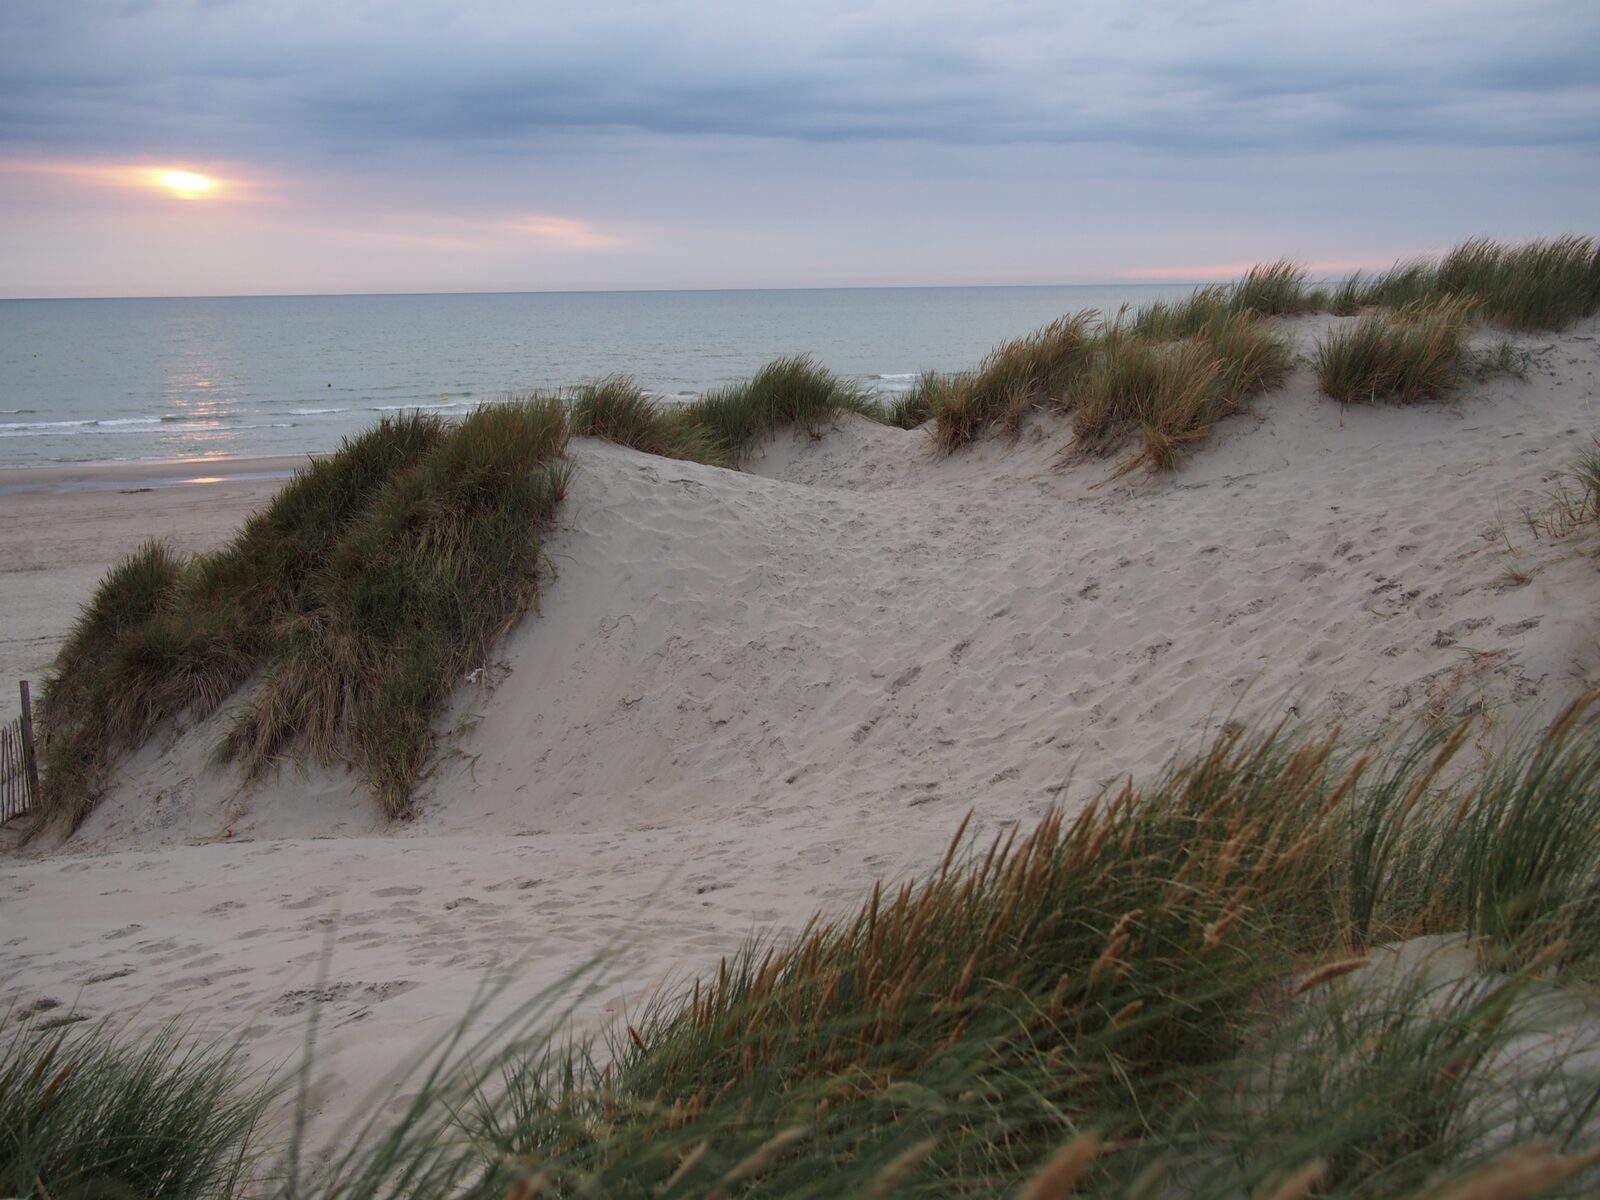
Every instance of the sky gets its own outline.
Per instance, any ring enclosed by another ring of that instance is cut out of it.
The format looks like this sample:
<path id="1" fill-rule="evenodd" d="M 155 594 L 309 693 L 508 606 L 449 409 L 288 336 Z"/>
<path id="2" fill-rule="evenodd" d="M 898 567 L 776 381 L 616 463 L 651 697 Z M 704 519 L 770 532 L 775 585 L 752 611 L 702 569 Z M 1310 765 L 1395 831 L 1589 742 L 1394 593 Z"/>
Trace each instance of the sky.
<path id="1" fill-rule="evenodd" d="M 0 297 L 1068 283 L 1225 278 L 1258 261 L 1292 257 L 1324 276 L 1386 265 L 1480 234 L 1512 239 L 1600 229 L 1600 4 L 1593 0 L 787 0 L 122 0 L 0 0 Z"/>

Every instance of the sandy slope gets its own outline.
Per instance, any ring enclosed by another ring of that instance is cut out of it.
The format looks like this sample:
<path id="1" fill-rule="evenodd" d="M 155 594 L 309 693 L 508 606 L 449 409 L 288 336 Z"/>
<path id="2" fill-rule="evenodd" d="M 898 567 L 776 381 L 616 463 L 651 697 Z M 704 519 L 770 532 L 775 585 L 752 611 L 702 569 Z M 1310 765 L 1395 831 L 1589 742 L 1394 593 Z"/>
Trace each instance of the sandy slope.
<path id="1" fill-rule="evenodd" d="M 1600 425 L 1595 408 L 1596 326 L 1533 341 L 1530 378 L 1477 383 L 1451 405 L 1348 411 L 1318 396 L 1305 369 L 1169 478 L 1116 480 L 1104 463 L 1055 464 L 1062 432 L 1043 422 L 1013 448 L 997 442 L 943 463 L 929 459 L 925 437 L 849 419 L 818 443 L 781 439 L 747 475 L 655 459 L 607 445 L 577 444 L 579 472 L 549 552 L 558 578 L 444 721 L 452 748 L 421 796 L 421 817 L 404 830 L 383 830 L 361 792 L 336 772 L 291 773 L 249 795 L 201 766 L 214 726 L 174 737 L 125 763 L 122 783 L 63 852 L 0 867 L 0 975 L 21 1004 L 50 998 L 94 1015 L 142 1005 L 148 1017 L 182 1012 L 244 1032 L 264 1062 L 292 1056 L 303 1037 L 311 987 L 327 998 L 327 1113 L 343 1112 L 407 1047 L 456 1016 L 489 965 L 526 958 L 509 1004 L 621 943 L 608 980 L 587 984 L 576 1013 L 586 1023 L 639 999 L 662 979 L 711 964 L 752 929 L 855 898 L 876 877 L 930 866 L 969 806 L 982 833 L 1086 796 L 1107 780 L 1148 774 L 1224 719 L 1333 714 L 1357 730 L 1485 708 L 1501 728 L 1542 718 L 1600 677 L 1595 535 L 1534 544 L 1517 517 Z M 88 583 L 53 598 L 56 609 L 82 602 Z M 1295 323 L 1306 343 L 1323 320 Z"/>

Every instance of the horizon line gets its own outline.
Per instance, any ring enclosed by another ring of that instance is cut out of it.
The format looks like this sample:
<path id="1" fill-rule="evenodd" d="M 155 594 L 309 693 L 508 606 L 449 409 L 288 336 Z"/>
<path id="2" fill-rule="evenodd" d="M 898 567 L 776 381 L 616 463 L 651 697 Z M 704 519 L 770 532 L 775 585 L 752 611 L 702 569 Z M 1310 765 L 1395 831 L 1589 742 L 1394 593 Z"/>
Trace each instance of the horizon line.
<path id="1" fill-rule="evenodd" d="M 471 289 L 429 291 L 251 292 L 80 295 L 47 296 L 33 295 L 0 296 L 0 303 L 96 300 L 285 299 L 537 295 L 605 295 L 782 291 L 800 292 L 995 289 L 1049 289 L 1070 288 L 1203 286 L 1216 280 L 1188 278 L 1178 279 L 1128 279 L 1073 283 L 1016 283 L 916 284 L 659 287 L 621 288 Z"/>

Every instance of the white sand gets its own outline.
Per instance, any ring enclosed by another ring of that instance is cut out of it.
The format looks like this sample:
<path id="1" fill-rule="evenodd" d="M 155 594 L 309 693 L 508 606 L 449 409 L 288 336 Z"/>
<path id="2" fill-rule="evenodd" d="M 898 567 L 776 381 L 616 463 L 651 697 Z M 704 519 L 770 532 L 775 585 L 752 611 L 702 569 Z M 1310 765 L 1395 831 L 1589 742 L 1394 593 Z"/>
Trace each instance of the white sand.
<path id="1" fill-rule="evenodd" d="M 1168 477 L 1110 482 L 1106 463 L 1054 464 L 1065 431 L 1043 420 L 1015 447 L 996 442 L 936 463 L 925 438 L 850 418 L 819 442 L 783 438 L 746 474 L 651 458 L 604 444 L 575 444 L 579 472 L 548 551 L 559 577 L 444 721 L 452 748 L 422 793 L 416 822 L 388 830 L 350 779 L 318 769 L 241 794 L 233 777 L 201 769 L 215 725 L 170 737 L 124 763 L 121 782 L 73 841 L 45 857 L 0 864 L 0 980 L 20 1005 L 49 999 L 84 1013 L 188 1014 L 217 1028 L 240 1029 L 262 1063 L 292 1059 L 305 1035 L 309 989 L 325 974 L 323 1119 L 347 1112 L 404 1052 L 455 1019 L 491 965 L 524 960 L 508 1004 L 574 972 L 610 943 L 623 946 L 605 982 L 585 985 L 574 1014 L 586 1026 L 646 997 L 662 980 L 705 969 L 752 931 L 852 901 L 875 879 L 931 867 L 969 806 L 980 836 L 1129 774 L 1145 778 L 1226 718 L 1335 715 L 1355 731 L 1485 709 L 1499 729 L 1543 719 L 1600 678 L 1595 533 L 1537 544 L 1520 526 L 1519 505 L 1539 505 L 1558 470 L 1597 432 L 1595 321 L 1565 336 L 1527 339 L 1536 361 L 1528 379 L 1477 382 L 1448 405 L 1347 410 L 1318 395 L 1306 368 Z M 271 487 L 237 483 L 106 500 L 80 492 L 0 495 L 9 540 L 21 505 L 64 536 L 34 538 L 27 565 L 0 566 L 8 668 L 37 670 L 106 565 L 145 533 L 171 529 L 190 548 L 220 540 Z M 1304 347 L 1327 320 L 1293 323 Z"/>

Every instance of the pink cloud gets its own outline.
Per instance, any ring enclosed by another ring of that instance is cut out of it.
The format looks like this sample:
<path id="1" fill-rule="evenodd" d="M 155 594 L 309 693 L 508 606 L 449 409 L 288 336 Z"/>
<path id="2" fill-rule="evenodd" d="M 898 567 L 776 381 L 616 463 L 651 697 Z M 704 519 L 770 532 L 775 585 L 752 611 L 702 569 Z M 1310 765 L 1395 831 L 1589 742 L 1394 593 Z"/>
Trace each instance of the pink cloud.
<path id="1" fill-rule="evenodd" d="M 530 213 L 520 215 L 506 222 L 506 227 L 514 232 L 565 248 L 580 249 L 598 249 L 619 247 L 625 243 L 622 238 L 605 232 L 585 221 L 547 214 Z"/>

